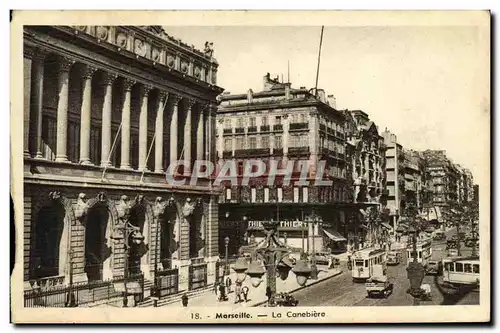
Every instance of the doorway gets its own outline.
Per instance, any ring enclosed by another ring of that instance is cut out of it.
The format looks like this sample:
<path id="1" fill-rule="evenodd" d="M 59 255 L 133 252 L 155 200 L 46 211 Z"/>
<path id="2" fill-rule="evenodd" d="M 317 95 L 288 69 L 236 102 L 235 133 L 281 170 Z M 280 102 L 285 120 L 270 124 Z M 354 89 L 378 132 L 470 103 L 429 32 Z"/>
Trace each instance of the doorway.
<path id="1" fill-rule="evenodd" d="M 106 263 L 110 258 L 111 250 L 107 245 L 106 233 L 110 216 L 107 207 L 103 204 L 98 203 L 88 211 L 85 236 L 85 270 L 89 282 L 96 281 L 102 281 L 104 278 L 104 268 Z"/>

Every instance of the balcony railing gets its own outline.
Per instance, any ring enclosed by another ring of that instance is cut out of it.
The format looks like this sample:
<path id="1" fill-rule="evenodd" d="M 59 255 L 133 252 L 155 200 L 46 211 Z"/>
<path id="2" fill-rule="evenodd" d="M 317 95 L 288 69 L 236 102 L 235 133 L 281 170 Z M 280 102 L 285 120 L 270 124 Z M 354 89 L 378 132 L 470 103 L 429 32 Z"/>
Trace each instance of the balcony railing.
<path id="1" fill-rule="evenodd" d="M 275 124 L 277 125 L 273 125 L 273 131 L 283 131 L 283 125 L 279 124 Z"/>
<path id="2" fill-rule="evenodd" d="M 320 131 L 327 132 L 327 128 L 326 127 L 324 124 L 320 124 Z"/>
<path id="3" fill-rule="evenodd" d="M 260 126 L 260 131 L 262 132 L 266 132 L 270 131 L 270 126 L 268 125 L 264 125 Z"/>
<path id="4" fill-rule="evenodd" d="M 242 127 L 237 127 L 239 128 L 235 128 L 235 133 L 244 133 L 245 131 L 246 130 Z"/>
<path id="5" fill-rule="evenodd" d="M 308 123 L 291 123 L 289 129 L 292 130 L 303 130 L 308 129 L 309 125 Z"/>
<path id="6" fill-rule="evenodd" d="M 274 148 L 273 151 L 273 155 L 276 156 L 283 156 L 283 148 Z"/>
<path id="7" fill-rule="evenodd" d="M 304 154 L 308 154 L 309 152 L 309 147 L 290 147 L 288 150 L 288 154 L 290 155 L 295 154 L 293 155 Z"/>
<path id="8" fill-rule="evenodd" d="M 252 133 L 257 132 L 257 126 L 252 126 L 248 127 L 248 133 Z"/>
<path id="9" fill-rule="evenodd" d="M 270 155 L 270 148 L 253 148 L 251 149 L 245 149 L 235 150 L 235 152 L 234 156 L 236 157 L 240 157 L 259 156 L 266 156 Z"/>
<path id="10" fill-rule="evenodd" d="M 223 134 L 232 134 L 232 128 L 224 128 L 223 130 Z"/>
<path id="11" fill-rule="evenodd" d="M 232 151 L 223 151 L 223 159 L 227 159 L 232 157 Z"/>

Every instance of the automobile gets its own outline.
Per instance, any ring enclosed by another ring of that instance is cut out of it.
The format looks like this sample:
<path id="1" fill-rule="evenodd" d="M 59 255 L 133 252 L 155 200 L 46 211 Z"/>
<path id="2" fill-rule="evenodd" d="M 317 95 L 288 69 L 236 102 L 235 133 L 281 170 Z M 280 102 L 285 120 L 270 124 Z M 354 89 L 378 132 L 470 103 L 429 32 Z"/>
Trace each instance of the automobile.
<path id="1" fill-rule="evenodd" d="M 331 255 L 329 253 L 325 252 L 316 252 L 315 255 L 316 264 L 323 265 L 328 265 L 330 260 Z"/>
<path id="2" fill-rule="evenodd" d="M 447 240 L 446 247 L 447 251 L 449 249 L 456 249 L 458 246 L 458 241 L 456 240 Z"/>
<path id="3" fill-rule="evenodd" d="M 426 269 L 426 275 L 440 275 L 442 274 L 443 264 L 442 266 L 442 261 L 438 260 L 430 260 L 427 262 Z"/>
<path id="4" fill-rule="evenodd" d="M 458 249 L 454 248 L 450 248 L 448 251 L 447 255 L 449 256 L 447 257 L 458 256 Z"/>
<path id="5" fill-rule="evenodd" d="M 467 237 L 464 242 L 466 247 L 470 247 L 477 246 L 479 243 L 479 239 L 477 238 L 471 237 Z"/>
<path id="6" fill-rule="evenodd" d="M 401 261 L 401 253 L 397 251 L 389 251 L 387 254 L 387 265 L 398 265 Z"/>
<path id="7" fill-rule="evenodd" d="M 435 231 L 433 238 L 435 240 L 444 240 L 446 239 L 446 235 L 445 232 L 441 231 L 437 230 L 439 231 Z"/>

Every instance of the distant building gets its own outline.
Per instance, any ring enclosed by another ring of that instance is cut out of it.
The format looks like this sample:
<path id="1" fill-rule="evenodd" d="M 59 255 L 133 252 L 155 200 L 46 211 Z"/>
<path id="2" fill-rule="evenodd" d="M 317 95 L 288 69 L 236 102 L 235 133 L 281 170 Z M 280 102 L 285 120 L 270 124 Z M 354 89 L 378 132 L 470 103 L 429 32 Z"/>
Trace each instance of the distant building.
<path id="1" fill-rule="evenodd" d="M 403 214 L 401 209 L 405 186 L 404 179 L 404 169 L 403 165 L 404 159 L 404 153 L 402 145 L 398 143 L 396 135 L 387 130 L 387 128 L 382 134 L 387 149 L 385 153 L 386 163 L 385 169 L 386 171 L 386 188 L 388 192 L 387 201 L 387 207 L 390 211 L 390 215 L 392 218 L 393 226 L 396 230 L 399 217 Z"/>
<path id="2" fill-rule="evenodd" d="M 473 185 L 473 201 L 477 203 L 479 202 L 479 185 L 475 184 L 477 185 Z"/>
<path id="3" fill-rule="evenodd" d="M 219 161 L 233 160 L 237 163 L 240 180 L 246 160 L 255 158 L 264 162 L 268 170 L 272 161 L 277 161 L 279 169 L 286 168 L 288 161 L 307 162 L 313 172 L 307 175 L 311 184 L 304 186 L 299 183 L 300 170 L 294 167 L 290 184 L 283 183 L 283 177 L 277 177 L 273 184 L 267 185 L 267 176 L 257 179 L 250 179 L 248 185 L 224 183 L 220 199 L 219 218 L 220 251 L 225 250 L 224 238 L 229 237 L 229 254 L 236 254 L 239 247 L 254 239 L 261 239 L 263 235 L 261 221 L 280 221 L 279 233 L 282 240 L 286 237 L 289 245 L 299 249 L 304 245 L 304 251 L 312 251 L 312 241 L 314 237 L 316 250 L 345 245 L 348 236 L 356 233 L 356 213 L 358 209 L 353 203 L 353 179 L 349 171 L 351 160 L 346 151 L 345 114 L 335 109 L 334 96 L 326 96 L 322 89 L 316 93 L 303 87 L 295 89 L 291 85 L 272 78 L 268 74 L 263 77 L 263 91 L 257 92 L 249 91 L 245 94 L 223 94 L 220 98 L 220 106 L 218 110 L 217 145 Z M 325 175 L 333 182 L 333 186 L 315 186 L 313 176 L 320 160 L 326 161 Z M 304 222 L 313 214 L 321 216 L 322 224 L 315 227 Z"/>

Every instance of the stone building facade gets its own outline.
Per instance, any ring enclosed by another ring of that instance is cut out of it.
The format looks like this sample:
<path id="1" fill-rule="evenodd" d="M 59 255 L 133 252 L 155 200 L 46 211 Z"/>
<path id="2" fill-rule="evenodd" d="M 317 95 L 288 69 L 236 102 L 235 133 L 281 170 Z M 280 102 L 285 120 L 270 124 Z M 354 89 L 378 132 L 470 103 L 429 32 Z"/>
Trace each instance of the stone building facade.
<path id="1" fill-rule="evenodd" d="M 404 159 L 403 146 L 397 141 L 397 136 L 386 128 L 382 135 L 385 144 L 387 148 L 385 156 L 386 158 L 386 188 L 388 192 L 387 201 L 387 207 L 392 220 L 393 228 L 396 229 L 399 221 L 400 216 L 402 216 L 402 200 L 404 200 L 405 183 L 404 180 L 404 167 L 403 163 Z"/>
<path id="2" fill-rule="evenodd" d="M 268 74 L 263 77 L 263 91 L 257 92 L 249 91 L 245 94 L 222 94 L 218 114 L 217 148 L 219 161 L 233 160 L 237 163 L 239 176 L 242 174 L 245 161 L 254 158 L 261 159 L 269 169 L 271 161 L 276 161 L 279 169 L 286 168 L 288 161 L 303 161 L 309 166 L 308 185 L 299 184 L 300 168 L 294 167 L 290 184 L 283 183 L 283 177 L 277 176 L 274 184 L 267 186 L 267 176 L 251 179 L 248 185 L 222 183 L 219 216 L 221 228 L 220 237 L 220 250 L 224 252 L 224 237 L 230 237 L 229 252 L 234 255 L 238 248 L 252 236 L 261 237 L 259 222 L 273 219 L 287 223 L 280 228 L 280 238 L 286 233 L 287 241 L 290 245 L 300 248 L 303 242 L 308 242 L 307 250 L 312 251 L 312 238 L 315 237 L 316 251 L 326 247 L 329 241 L 321 226 L 305 223 L 306 218 L 313 213 L 322 217 L 322 226 L 331 230 L 330 235 L 344 241 L 348 222 L 345 215 L 345 206 L 352 201 L 352 180 L 346 165 L 350 162 L 346 155 L 345 119 L 343 113 L 335 109 L 334 96 L 326 96 L 323 90 L 318 90 L 317 94 L 303 87 L 298 89 L 292 88 L 290 83 L 281 82 Z M 314 181 L 320 159 L 326 161 L 325 175 L 334 183 L 330 186 L 315 186 Z"/>
<path id="3" fill-rule="evenodd" d="M 160 26 L 26 26 L 24 32 L 24 281 L 50 279 L 52 284 L 67 283 L 70 270 L 75 281 L 97 281 L 124 275 L 126 259 L 130 269 L 143 273 L 146 279 L 151 279 L 155 268 L 179 268 L 181 284 L 185 283 L 192 258 L 208 263 L 209 276 L 218 253 L 217 198 L 207 179 L 198 182 L 197 186 L 172 186 L 166 183 L 165 172 L 170 162 L 182 159 L 189 163 L 196 159 L 215 159 L 215 136 L 216 98 L 223 90 L 216 85 L 218 64 L 212 56 L 212 49 L 199 51 L 166 34 Z M 138 228 L 144 237 L 141 247 L 132 249 L 128 259 L 125 255 L 125 240 L 113 243 L 112 238 L 126 223 Z M 190 177 L 188 169 L 180 177 Z"/>

